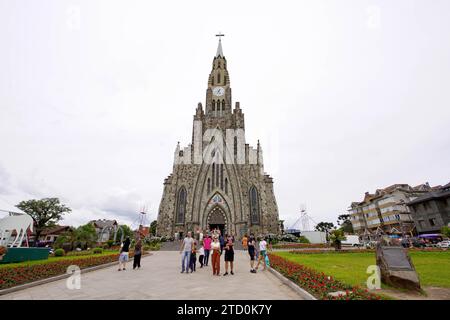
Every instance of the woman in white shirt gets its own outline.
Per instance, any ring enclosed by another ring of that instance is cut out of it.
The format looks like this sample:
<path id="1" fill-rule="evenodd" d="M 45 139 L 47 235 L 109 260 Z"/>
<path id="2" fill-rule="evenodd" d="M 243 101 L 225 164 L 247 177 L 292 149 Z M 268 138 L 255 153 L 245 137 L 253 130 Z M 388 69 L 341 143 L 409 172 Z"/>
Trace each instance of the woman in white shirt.
<path id="1" fill-rule="evenodd" d="M 267 242 L 266 242 L 264 237 L 263 236 L 261 240 L 259 243 L 259 255 L 258 262 L 256 268 L 256 270 L 258 270 L 261 260 L 263 260 L 264 264 L 263 270 L 267 269 L 266 268 L 266 258 Z"/>

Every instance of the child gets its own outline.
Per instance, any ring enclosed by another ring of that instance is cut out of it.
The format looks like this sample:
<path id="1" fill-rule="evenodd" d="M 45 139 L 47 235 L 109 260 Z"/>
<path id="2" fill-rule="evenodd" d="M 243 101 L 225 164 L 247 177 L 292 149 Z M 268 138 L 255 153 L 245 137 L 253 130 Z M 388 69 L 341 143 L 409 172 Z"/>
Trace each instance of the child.
<path id="1" fill-rule="evenodd" d="M 199 262 L 201 266 L 199 267 L 202 268 L 203 268 L 204 254 L 204 250 L 203 246 L 198 250 L 199 256 Z"/>
<path id="2" fill-rule="evenodd" d="M 191 253 L 190 262 L 190 267 L 191 273 L 195 271 L 196 271 L 196 243 L 198 242 L 194 241 L 193 244 Z"/>

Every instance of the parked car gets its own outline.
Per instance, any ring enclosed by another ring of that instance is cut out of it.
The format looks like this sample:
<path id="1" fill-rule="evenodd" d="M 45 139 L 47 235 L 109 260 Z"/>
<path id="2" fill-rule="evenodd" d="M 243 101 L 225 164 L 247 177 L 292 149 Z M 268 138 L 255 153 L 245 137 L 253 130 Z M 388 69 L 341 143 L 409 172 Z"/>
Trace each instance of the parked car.
<path id="1" fill-rule="evenodd" d="M 346 240 L 342 241 L 342 245 L 345 246 L 351 246 L 356 247 L 364 245 L 360 242 L 359 237 L 360 236 L 354 235 L 346 235 Z"/>
<path id="2" fill-rule="evenodd" d="M 376 248 L 377 244 L 377 241 L 372 240 L 370 241 L 366 241 L 361 245 L 368 249 L 372 249 Z"/>
<path id="3" fill-rule="evenodd" d="M 443 240 L 445 241 L 438 242 L 436 245 L 436 247 L 443 248 L 449 248 L 450 246 L 450 240 Z"/>
<path id="4" fill-rule="evenodd" d="M 412 239 L 412 246 L 416 248 L 422 248 L 426 247 L 426 244 L 424 240 L 423 239 L 413 238 Z"/>

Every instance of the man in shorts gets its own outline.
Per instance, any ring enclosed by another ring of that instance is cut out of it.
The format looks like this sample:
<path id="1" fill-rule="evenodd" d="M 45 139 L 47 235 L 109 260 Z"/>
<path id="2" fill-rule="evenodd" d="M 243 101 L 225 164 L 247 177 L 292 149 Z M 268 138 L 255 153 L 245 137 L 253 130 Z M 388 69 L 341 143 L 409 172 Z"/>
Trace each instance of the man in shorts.
<path id="1" fill-rule="evenodd" d="M 256 273 L 256 270 L 254 269 L 254 265 L 256 250 L 256 243 L 255 238 L 253 234 L 251 234 L 249 238 L 247 243 L 248 251 L 250 258 L 250 265 L 251 269 L 250 272 L 252 273 Z"/>

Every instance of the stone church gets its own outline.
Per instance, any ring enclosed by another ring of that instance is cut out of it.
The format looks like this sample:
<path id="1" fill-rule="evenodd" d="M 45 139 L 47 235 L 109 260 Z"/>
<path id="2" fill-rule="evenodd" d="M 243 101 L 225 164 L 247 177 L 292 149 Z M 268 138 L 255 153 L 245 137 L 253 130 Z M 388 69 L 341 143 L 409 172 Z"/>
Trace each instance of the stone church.
<path id="1" fill-rule="evenodd" d="M 223 53 L 220 37 L 217 52 L 212 63 L 212 69 L 209 75 L 205 108 L 199 103 L 194 116 L 192 143 L 181 149 L 178 142 L 175 153 L 173 171 L 164 181 L 164 188 L 157 219 L 157 232 L 159 236 L 173 237 L 177 233 L 183 235 L 188 231 L 197 232 L 201 230 L 205 231 L 219 228 L 224 234 L 230 233 L 240 238 L 246 233 L 253 233 L 257 235 L 279 233 L 279 221 L 278 210 L 273 188 L 273 179 L 264 172 L 262 150 L 259 141 L 255 149 L 245 142 L 244 114 L 237 101 L 233 108 L 229 74 L 227 68 L 227 61 Z"/>

